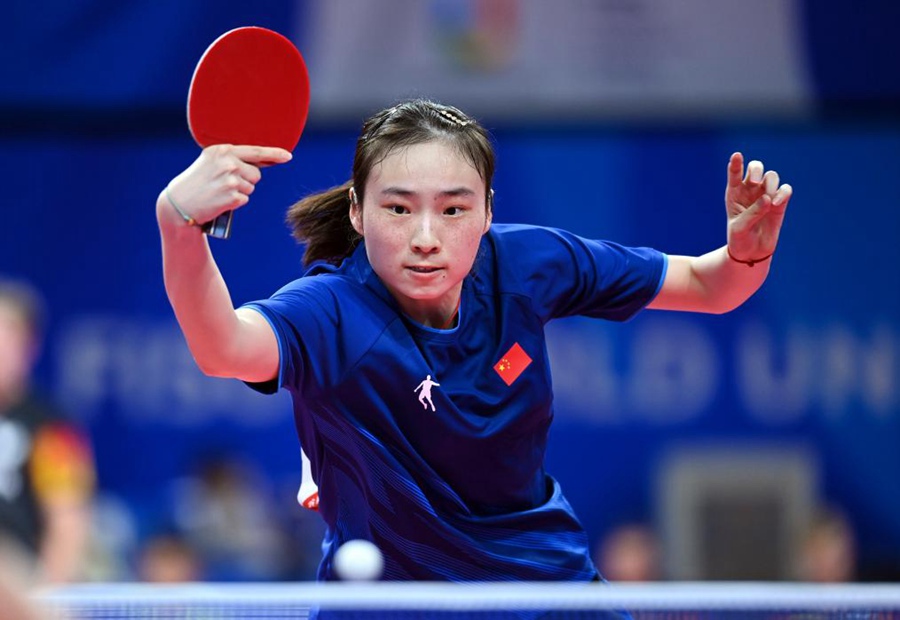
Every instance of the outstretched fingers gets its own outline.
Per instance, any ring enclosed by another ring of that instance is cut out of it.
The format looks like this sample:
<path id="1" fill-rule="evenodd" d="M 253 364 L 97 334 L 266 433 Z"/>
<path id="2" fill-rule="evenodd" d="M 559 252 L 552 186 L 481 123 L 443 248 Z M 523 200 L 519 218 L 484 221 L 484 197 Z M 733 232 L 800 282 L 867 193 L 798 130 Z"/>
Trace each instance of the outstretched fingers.
<path id="1" fill-rule="evenodd" d="M 770 197 L 774 199 L 779 186 L 779 176 L 777 172 L 773 170 L 768 170 L 765 174 L 763 178 L 765 193 Z"/>
<path id="2" fill-rule="evenodd" d="M 793 190 L 791 184 L 783 184 L 777 191 L 774 196 L 772 201 L 775 208 L 779 209 L 783 212 L 786 208 L 788 203 L 792 196 Z"/>
<path id="3" fill-rule="evenodd" d="M 740 214 L 737 219 L 736 223 L 737 229 L 745 229 L 752 228 L 772 211 L 773 202 L 771 197 L 767 194 L 764 194 Z"/>
<path id="4" fill-rule="evenodd" d="M 236 145 L 232 147 L 234 155 L 244 162 L 250 163 L 259 166 L 273 165 L 287 162 L 291 160 L 292 154 L 288 151 L 284 149 L 276 147 L 268 147 L 248 145 Z"/>
<path id="5" fill-rule="evenodd" d="M 728 169 L 728 179 L 727 184 L 730 189 L 736 188 L 741 185 L 743 174 L 743 157 L 741 152 L 735 152 L 730 157 Z"/>
<path id="6" fill-rule="evenodd" d="M 771 193 L 765 193 L 752 205 L 742 213 L 740 215 L 740 224 L 742 228 L 749 228 L 755 226 L 767 216 L 771 215 L 775 218 L 771 220 L 775 227 L 779 228 L 783 219 L 788 202 L 792 194 L 792 188 L 789 184 L 785 184 Z"/>
<path id="7" fill-rule="evenodd" d="M 746 175 L 743 182 L 751 186 L 759 186 L 763 181 L 764 171 L 764 167 L 762 162 L 758 160 L 752 160 L 747 166 Z"/>
<path id="8" fill-rule="evenodd" d="M 779 191 L 780 179 L 778 173 L 773 170 L 766 171 L 762 162 L 758 160 L 752 160 L 746 166 L 746 170 L 743 169 L 743 157 L 741 153 L 734 153 L 731 157 L 728 170 L 728 187 L 726 193 L 726 202 L 730 213 L 735 214 L 748 210 L 752 211 L 750 216 L 755 217 L 755 213 L 761 210 L 766 211 L 769 206 L 767 202 L 759 200 L 766 195 L 773 203 Z"/>

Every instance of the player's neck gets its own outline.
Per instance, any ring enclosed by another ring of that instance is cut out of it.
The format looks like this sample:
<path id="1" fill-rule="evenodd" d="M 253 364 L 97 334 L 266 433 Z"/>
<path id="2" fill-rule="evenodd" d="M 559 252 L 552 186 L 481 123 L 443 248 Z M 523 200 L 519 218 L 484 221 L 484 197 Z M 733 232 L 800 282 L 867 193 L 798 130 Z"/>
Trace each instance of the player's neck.
<path id="1" fill-rule="evenodd" d="M 406 303 L 400 302 L 401 307 L 406 314 L 412 319 L 423 326 L 435 329 L 452 329 L 457 323 L 461 298 L 461 285 L 439 300 L 406 300 Z"/>
<path id="2" fill-rule="evenodd" d="M 459 308 L 461 301 L 461 295 L 458 295 L 456 305 L 450 317 L 443 323 L 439 325 L 439 329 L 451 329 L 457 325 L 459 313 Z"/>

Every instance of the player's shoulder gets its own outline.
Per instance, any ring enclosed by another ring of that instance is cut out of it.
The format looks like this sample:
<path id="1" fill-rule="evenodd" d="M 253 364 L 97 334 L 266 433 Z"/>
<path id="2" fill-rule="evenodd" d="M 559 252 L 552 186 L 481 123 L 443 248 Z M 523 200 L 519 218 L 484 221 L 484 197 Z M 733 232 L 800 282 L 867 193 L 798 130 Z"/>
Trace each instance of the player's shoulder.
<path id="1" fill-rule="evenodd" d="M 572 233 L 561 229 L 549 227 L 525 224 L 493 224 L 488 235 L 493 246 L 500 252 L 515 252 L 522 253 L 517 259 L 524 260 L 539 257 L 544 253 L 556 251 L 578 238 Z"/>
<path id="2" fill-rule="evenodd" d="M 362 284 L 349 257 L 339 264 L 322 261 L 315 262 L 308 266 L 302 275 L 290 281 L 277 291 L 275 295 L 296 292 L 312 295 L 330 295 L 335 289 L 346 293 L 361 288 Z"/>
<path id="3" fill-rule="evenodd" d="M 493 223 L 488 233 L 491 236 L 499 242 L 513 242 L 525 240 L 537 240 L 551 238 L 566 233 L 556 228 L 529 224 L 515 223 Z"/>
<path id="4" fill-rule="evenodd" d="M 297 321 L 314 321 L 320 325 L 330 324 L 337 332 L 350 334 L 355 338 L 362 338 L 363 333 L 380 333 L 388 324 L 397 319 L 397 313 L 389 294 L 379 283 L 366 262 L 360 263 L 358 252 L 354 257 L 346 259 L 339 265 L 313 265 L 300 277 L 288 283 L 262 304 Z"/>
<path id="5" fill-rule="evenodd" d="M 360 283 L 342 274 L 334 272 L 326 272 L 317 274 L 306 274 L 287 283 L 278 290 L 269 298 L 268 303 L 287 308 L 303 309 L 334 316 L 342 309 L 346 310 L 355 305 L 364 305 L 367 295 Z"/>
<path id="6" fill-rule="evenodd" d="M 506 272 L 522 274 L 532 269 L 542 269 L 548 262 L 557 260 L 558 255 L 567 253 L 566 249 L 576 237 L 564 230 L 527 224 L 493 224 L 487 235 L 487 245 L 494 265 L 499 274 Z"/>

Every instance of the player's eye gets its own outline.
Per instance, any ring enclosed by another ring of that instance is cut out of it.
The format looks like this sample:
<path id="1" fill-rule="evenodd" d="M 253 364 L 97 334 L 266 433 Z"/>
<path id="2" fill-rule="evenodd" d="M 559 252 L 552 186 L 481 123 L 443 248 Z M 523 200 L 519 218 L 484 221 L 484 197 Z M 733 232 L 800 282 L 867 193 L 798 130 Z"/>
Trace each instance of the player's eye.
<path id="1" fill-rule="evenodd" d="M 409 212 L 407 208 L 402 205 L 395 204 L 391 205 L 387 205 L 386 208 L 392 213 L 397 215 L 401 215 L 405 214 Z"/>
<path id="2" fill-rule="evenodd" d="M 464 212 L 464 208 L 460 206 L 450 206 L 445 209 L 444 212 L 447 215 L 452 216 L 456 216 L 460 215 Z"/>

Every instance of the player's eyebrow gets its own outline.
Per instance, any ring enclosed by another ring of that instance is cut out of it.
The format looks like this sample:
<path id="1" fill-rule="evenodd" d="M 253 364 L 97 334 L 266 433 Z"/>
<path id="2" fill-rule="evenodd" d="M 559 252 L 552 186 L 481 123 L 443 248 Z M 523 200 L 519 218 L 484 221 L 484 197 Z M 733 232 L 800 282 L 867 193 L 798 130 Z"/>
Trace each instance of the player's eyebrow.
<path id="1" fill-rule="evenodd" d="M 470 197 L 476 195 L 473 189 L 464 186 L 461 186 L 445 190 L 438 193 L 439 197 Z M 381 196 L 392 196 L 411 197 L 417 195 L 417 192 L 405 188 L 394 186 L 390 186 L 381 191 Z"/>

